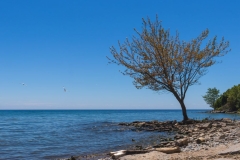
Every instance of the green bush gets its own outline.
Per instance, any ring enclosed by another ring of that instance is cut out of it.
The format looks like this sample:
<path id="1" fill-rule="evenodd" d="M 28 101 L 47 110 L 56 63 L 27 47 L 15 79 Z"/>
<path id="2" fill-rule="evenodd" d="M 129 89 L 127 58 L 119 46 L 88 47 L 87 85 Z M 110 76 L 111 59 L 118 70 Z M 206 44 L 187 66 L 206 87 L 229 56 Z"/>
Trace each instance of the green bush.
<path id="1" fill-rule="evenodd" d="M 215 107 L 213 108 L 218 110 L 222 108 L 223 108 L 227 109 L 225 108 L 227 107 L 229 111 L 235 111 L 240 110 L 240 84 L 234 86 L 230 89 L 229 89 L 220 96 L 215 102 L 213 106 Z"/>

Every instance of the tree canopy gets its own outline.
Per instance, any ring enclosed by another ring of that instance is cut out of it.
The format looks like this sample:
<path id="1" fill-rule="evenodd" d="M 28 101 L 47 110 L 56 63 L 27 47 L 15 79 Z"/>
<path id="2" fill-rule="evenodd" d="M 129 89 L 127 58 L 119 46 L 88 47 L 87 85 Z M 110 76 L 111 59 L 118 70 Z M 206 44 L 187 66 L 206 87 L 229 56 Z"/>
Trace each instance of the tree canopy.
<path id="1" fill-rule="evenodd" d="M 216 35 L 212 40 L 208 41 L 204 47 L 201 43 L 208 37 L 209 31 L 208 29 L 204 30 L 199 36 L 193 39 L 188 42 L 180 40 L 178 31 L 175 36 L 171 36 L 169 28 L 168 31 L 162 27 L 161 20 L 160 22 L 157 16 L 155 22 L 152 22 L 149 17 L 147 20 L 143 19 L 142 31 L 140 32 L 135 29 L 137 35 L 132 37 L 131 41 L 127 38 L 124 43 L 118 43 L 119 50 L 112 46 L 110 49 L 113 58 L 109 58 L 110 62 L 124 66 L 125 70 L 121 72 L 133 78 L 133 84 L 138 88 L 146 87 L 155 91 L 167 91 L 172 93 L 181 105 L 184 120 L 188 120 L 188 118 L 184 101 L 188 87 L 199 83 L 199 78 L 206 74 L 207 68 L 216 63 L 215 58 L 224 55 L 228 52 L 229 42 L 224 41 L 224 37 L 218 44 Z"/>
<path id="2" fill-rule="evenodd" d="M 206 95 L 203 96 L 203 97 L 206 102 L 206 103 L 210 105 L 210 107 L 214 108 L 214 104 L 217 99 L 219 96 L 219 90 L 214 87 L 215 88 L 208 88 L 208 90 L 206 94 Z"/>
<path id="3" fill-rule="evenodd" d="M 214 104 L 214 108 L 218 110 L 237 111 L 240 111 L 240 84 L 236 85 L 233 86 L 233 87 L 229 89 L 225 92 L 216 100 Z"/>

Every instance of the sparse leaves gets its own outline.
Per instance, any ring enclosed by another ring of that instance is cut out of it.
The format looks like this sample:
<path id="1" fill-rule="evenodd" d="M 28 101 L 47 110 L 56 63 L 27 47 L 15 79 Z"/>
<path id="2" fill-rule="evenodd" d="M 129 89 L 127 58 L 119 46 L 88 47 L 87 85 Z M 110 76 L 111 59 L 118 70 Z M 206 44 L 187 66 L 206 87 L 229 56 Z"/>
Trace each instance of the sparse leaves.
<path id="1" fill-rule="evenodd" d="M 216 63 L 215 58 L 224 55 L 228 53 L 229 42 L 225 42 L 223 38 L 218 45 L 217 38 L 215 37 L 206 44 L 205 47 L 201 43 L 208 37 L 209 31 L 208 29 L 205 30 L 197 37 L 188 42 L 183 41 L 179 39 L 179 34 L 177 31 L 175 36 L 170 36 L 170 31 L 163 28 L 157 16 L 155 22 L 151 22 L 148 17 L 147 20 L 143 19 L 142 33 L 136 30 L 137 36 L 133 36 L 131 42 L 127 39 L 122 45 L 119 41 L 119 51 L 114 46 L 109 49 L 114 59 L 110 61 L 127 67 L 123 74 L 131 76 L 134 80 L 134 85 L 138 88 L 146 87 L 155 91 L 166 90 L 174 94 L 178 101 L 183 101 L 189 86 L 199 83 L 199 78 L 206 74 L 207 68 Z"/>

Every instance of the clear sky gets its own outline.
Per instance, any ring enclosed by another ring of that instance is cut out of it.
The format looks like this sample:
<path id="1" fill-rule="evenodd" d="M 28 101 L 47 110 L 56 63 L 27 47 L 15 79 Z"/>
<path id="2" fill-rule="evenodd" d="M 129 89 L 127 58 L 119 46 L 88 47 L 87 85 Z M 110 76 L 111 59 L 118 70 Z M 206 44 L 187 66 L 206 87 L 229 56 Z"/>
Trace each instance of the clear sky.
<path id="1" fill-rule="evenodd" d="M 216 87 L 222 92 L 231 87 L 240 83 L 240 8 L 240 0 L 185 0 L 179 1 L 173 0 L 70 0 L 0 0 L 0 73 L 1 77 L 0 92 L 0 109 L 180 109 L 180 106 L 171 93 L 159 93 L 146 89 L 137 90 L 133 85 L 131 78 L 123 75 L 118 71 L 123 68 L 113 64 L 109 65 L 106 56 L 111 56 L 109 47 L 117 45 L 118 39 L 122 42 L 128 37 L 135 35 L 134 28 L 141 30 L 142 18 L 149 17 L 153 20 L 157 14 L 162 23 L 164 28 L 169 28 L 173 35 L 177 29 L 180 34 L 180 38 L 187 41 L 197 36 L 208 27 L 210 31 L 210 39 L 217 34 L 219 41 L 223 35 L 229 41 L 232 51 L 225 56 L 218 59 L 221 63 L 216 64 L 209 69 L 207 74 L 200 79 L 201 85 L 190 86 L 185 102 L 188 109 L 202 109 L 209 108 L 202 97 L 209 87 Z M 63 91 L 63 86 L 67 89 L 67 93 Z"/>

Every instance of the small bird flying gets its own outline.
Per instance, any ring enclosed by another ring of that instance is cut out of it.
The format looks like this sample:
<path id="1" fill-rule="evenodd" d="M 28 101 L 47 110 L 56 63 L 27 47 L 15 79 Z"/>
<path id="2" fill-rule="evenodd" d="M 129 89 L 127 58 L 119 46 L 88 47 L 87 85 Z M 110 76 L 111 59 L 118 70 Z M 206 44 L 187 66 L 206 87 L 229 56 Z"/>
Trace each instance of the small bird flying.
<path id="1" fill-rule="evenodd" d="M 28 86 L 24 83 L 20 83 L 24 86 Z"/>

